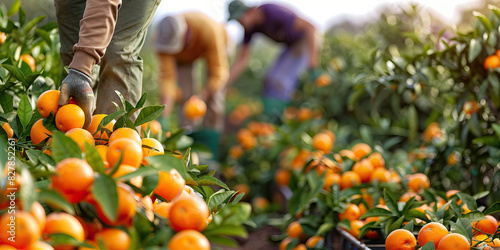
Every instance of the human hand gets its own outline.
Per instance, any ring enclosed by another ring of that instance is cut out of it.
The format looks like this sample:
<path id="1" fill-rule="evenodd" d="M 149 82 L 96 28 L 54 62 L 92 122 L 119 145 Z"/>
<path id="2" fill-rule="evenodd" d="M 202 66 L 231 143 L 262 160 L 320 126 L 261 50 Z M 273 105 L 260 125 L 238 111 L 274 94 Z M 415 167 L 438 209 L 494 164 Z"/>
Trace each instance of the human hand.
<path id="1" fill-rule="evenodd" d="M 87 128 L 90 124 L 92 120 L 92 114 L 95 109 L 95 101 L 93 92 L 90 86 L 92 82 L 91 78 L 87 75 L 79 71 L 74 69 L 70 69 L 68 74 L 62 82 L 60 89 L 60 95 L 58 103 L 60 107 L 68 103 L 70 98 L 72 97 L 76 104 L 84 111 L 85 115 L 85 123 L 83 128 Z"/>

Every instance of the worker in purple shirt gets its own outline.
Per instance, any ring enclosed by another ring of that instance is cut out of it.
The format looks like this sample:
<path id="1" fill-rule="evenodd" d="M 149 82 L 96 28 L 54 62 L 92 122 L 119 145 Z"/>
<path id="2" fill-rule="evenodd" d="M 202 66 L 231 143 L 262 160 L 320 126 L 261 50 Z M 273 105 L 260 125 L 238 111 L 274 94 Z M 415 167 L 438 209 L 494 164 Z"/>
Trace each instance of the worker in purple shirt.
<path id="1" fill-rule="evenodd" d="M 275 115 L 280 114 L 290 100 L 298 84 L 299 77 L 307 68 L 314 69 L 318 66 L 321 37 L 314 26 L 290 10 L 282 6 L 274 4 L 266 4 L 256 7 L 249 7 L 239 0 L 235 0 L 230 3 L 228 7 L 229 13 L 229 20 L 235 19 L 244 27 L 244 36 L 243 43 L 238 50 L 235 61 L 230 70 L 230 74 L 228 84 L 231 84 L 243 71 L 247 66 L 250 50 L 250 45 L 253 38 L 256 33 L 260 33 L 265 35 L 277 42 L 286 45 L 267 74 L 264 81 L 264 112 L 269 115 Z"/>

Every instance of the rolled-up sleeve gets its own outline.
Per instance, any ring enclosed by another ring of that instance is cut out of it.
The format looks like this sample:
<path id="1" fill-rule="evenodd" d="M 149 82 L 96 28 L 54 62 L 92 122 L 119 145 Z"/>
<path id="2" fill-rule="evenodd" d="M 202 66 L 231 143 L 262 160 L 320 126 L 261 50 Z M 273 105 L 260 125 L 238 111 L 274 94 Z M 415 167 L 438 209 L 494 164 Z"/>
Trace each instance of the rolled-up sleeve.
<path id="1" fill-rule="evenodd" d="M 229 65 L 228 60 L 226 43 L 227 37 L 225 30 L 222 30 L 218 35 L 214 37 L 215 41 L 212 48 L 209 48 L 207 52 L 206 57 L 209 74 L 207 85 L 214 92 L 226 85 L 229 75 Z"/>
<path id="2" fill-rule="evenodd" d="M 69 66 L 91 76 L 91 72 L 95 64 L 99 63 L 101 59 L 104 55 L 113 35 L 118 14 L 118 10 L 122 2 L 121 0 L 88 0 L 86 6 L 83 18 L 80 22 L 79 41 L 73 46 L 74 55 L 73 59 Z"/>

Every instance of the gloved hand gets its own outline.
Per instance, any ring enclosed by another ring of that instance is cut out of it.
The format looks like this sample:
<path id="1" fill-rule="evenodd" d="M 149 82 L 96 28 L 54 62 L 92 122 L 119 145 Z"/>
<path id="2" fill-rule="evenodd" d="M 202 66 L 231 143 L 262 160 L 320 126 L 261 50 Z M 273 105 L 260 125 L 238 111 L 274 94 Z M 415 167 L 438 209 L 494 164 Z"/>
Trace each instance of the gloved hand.
<path id="1" fill-rule="evenodd" d="M 78 106 L 82 108 L 85 114 L 85 123 L 83 128 L 87 128 L 90 124 L 92 120 L 92 114 L 95 109 L 95 104 L 93 91 L 91 87 L 92 79 L 87 75 L 77 70 L 73 69 L 69 69 L 69 72 L 65 79 L 62 82 L 60 89 L 59 106 L 66 105 L 69 101 L 70 97 L 72 97 Z"/>

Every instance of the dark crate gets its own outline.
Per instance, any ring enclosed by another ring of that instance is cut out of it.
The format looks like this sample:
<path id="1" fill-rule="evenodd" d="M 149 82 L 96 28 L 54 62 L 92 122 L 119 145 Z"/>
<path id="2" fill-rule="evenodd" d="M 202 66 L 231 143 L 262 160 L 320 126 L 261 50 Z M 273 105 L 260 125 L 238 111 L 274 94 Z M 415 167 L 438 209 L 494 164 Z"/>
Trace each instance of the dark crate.
<path id="1" fill-rule="evenodd" d="M 328 249 L 337 250 L 385 250 L 385 244 L 365 244 L 354 237 L 344 230 L 338 227 L 337 227 L 329 233 L 326 240 Z"/>

